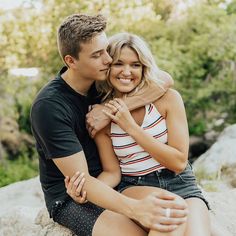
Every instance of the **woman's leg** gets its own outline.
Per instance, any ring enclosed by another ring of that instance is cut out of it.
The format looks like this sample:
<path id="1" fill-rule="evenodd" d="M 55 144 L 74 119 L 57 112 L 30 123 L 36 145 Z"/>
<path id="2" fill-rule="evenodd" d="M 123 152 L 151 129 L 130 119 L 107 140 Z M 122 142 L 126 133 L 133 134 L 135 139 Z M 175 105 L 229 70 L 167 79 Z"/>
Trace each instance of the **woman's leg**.
<path id="1" fill-rule="evenodd" d="M 139 226 L 131 220 L 125 216 L 108 210 L 105 210 L 98 218 L 93 228 L 92 235 L 93 236 L 105 236 L 103 235 L 112 236 L 147 236 L 147 232 L 146 232 Z"/>
<path id="2" fill-rule="evenodd" d="M 188 205 L 189 212 L 187 222 L 187 226 L 185 235 L 188 236 L 200 236 L 198 235 L 210 236 L 210 217 L 208 209 L 206 206 L 206 204 L 201 199 L 197 198 L 188 198 L 190 199 L 186 199 L 186 201 Z"/>
<path id="3" fill-rule="evenodd" d="M 123 194 L 129 197 L 137 199 L 141 199 L 145 197 L 151 193 L 157 191 L 165 191 L 165 190 L 154 187 L 144 186 L 134 186 L 124 190 L 122 193 Z M 171 232 L 162 232 L 150 230 L 148 236 L 183 236 L 186 228 L 186 223 L 182 223 L 184 224 L 179 225 L 177 229 Z M 176 197 L 178 197 L 180 201 L 184 201 L 185 200 L 176 195 Z"/>

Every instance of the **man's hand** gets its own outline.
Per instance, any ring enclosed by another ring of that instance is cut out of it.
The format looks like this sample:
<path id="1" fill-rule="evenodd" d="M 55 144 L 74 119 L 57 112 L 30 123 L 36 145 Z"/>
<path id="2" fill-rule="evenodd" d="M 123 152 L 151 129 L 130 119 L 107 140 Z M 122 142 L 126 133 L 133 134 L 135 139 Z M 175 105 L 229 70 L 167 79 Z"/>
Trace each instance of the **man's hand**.
<path id="1" fill-rule="evenodd" d="M 176 229 L 182 223 L 186 222 L 188 213 L 187 206 L 186 202 L 182 199 L 178 197 L 173 194 L 166 191 L 159 191 L 161 192 L 156 192 L 149 195 L 143 199 L 138 201 L 137 205 L 133 209 L 133 219 L 139 222 L 144 226 L 148 228 L 162 232 L 170 232 Z"/>
<path id="2" fill-rule="evenodd" d="M 93 138 L 96 134 L 99 131 L 109 124 L 111 120 L 108 116 L 104 114 L 103 110 L 105 109 L 108 110 L 104 105 L 96 104 L 97 105 L 93 105 L 92 108 L 88 114 L 87 112 L 86 119 L 86 123 L 88 131 L 91 137 Z"/>
<path id="3" fill-rule="evenodd" d="M 65 178 L 65 186 L 67 190 L 67 194 L 75 201 L 81 204 L 85 203 L 87 202 L 86 197 L 86 191 L 83 191 L 83 187 L 85 182 L 84 173 L 76 172 L 76 174 L 70 179 L 67 175 Z"/>

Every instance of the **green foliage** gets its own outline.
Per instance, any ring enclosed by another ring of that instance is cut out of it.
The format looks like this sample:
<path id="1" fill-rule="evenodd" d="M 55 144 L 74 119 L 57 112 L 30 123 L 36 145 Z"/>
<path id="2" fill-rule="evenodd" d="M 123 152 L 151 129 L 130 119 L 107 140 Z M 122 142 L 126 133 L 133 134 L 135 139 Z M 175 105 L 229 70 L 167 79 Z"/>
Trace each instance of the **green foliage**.
<path id="1" fill-rule="evenodd" d="M 13 182 L 15 182 L 28 179 L 34 177 L 38 175 L 38 158 L 30 159 L 26 156 L 20 156 L 16 161 L 5 160 L 5 161 L 0 163 L 0 187 L 2 187 L 9 184 Z"/>
<path id="2" fill-rule="evenodd" d="M 235 65 L 236 57 L 236 31 L 234 26 L 236 23 L 236 15 L 227 15 L 226 11 L 215 6 L 201 5 L 188 10 L 186 17 L 176 21 L 171 20 L 166 22 L 166 26 L 161 35 L 159 34 L 156 41 L 152 40 L 152 47 L 158 57 L 158 64 L 172 74 L 176 82 L 176 87 L 181 93 L 185 102 L 189 122 L 190 134 L 200 135 L 215 126 L 211 124 L 214 120 L 219 119 L 222 113 L 227 113 L 227 118 L 225 124 L 236 122 L 235 115 L 236 83 L 235 79 L 236 71 Z"/>
<path id="3" fill-rule="evenodd" d="M 234 1 L 231 1 L 229 5 L 227 7 L 227 13 L 230 14 L 236 14 L 236 0 L 232 0 Z"/>
<path id="4" fill-rule="evenodd" d="M 57 28 L 64 18 L 69 15 L 77 12 L 92 13 L 102 13 L 108 17 L 107 35 L 123 31 L 133 32 L 143 37 L 149 44 L 160 68 L 170 72 L 175 81 L 175 86 L 183 96 L 189 123 L 190 134 L 201 135 L 212 129 L 222 130 L 225 126 L 236 122 L 236 6 L 236 1 L 234 0 L 224 8 L 218 6 L 226 1 L 216 0 L 202 1 L 185 10 L 179 11 L 177 5 L 182 2 L 187 2 L 180 0 L 153 0 L 127 1 L 93 0 L 89 1 L 75 0 L 68 2 L 60 0 L 42 0 L 42 9 L 38 10 L 34 7 L 20 8 L 5 13 L 1 10 L 0 41 L 0 118 L 5 116 L 13 118 L 18 122 L 20 132 L 30 134 L 29 112 L 34 96 L 41 86 L 55 75 L 62 65 L 62 61 L 57 51 L 56 38 Z M 8 70 L 17 67 L 38 67 L 41 73 L 38 80 L 32 80 L 25 77 L 15 77 L 8 74 Z M 32 147 L 19 149 L 18 156 L 32 156 Z M 0 172 L 3 176 L 5 171 L 16 168 L 12 162 L 7 164 L 8 168 L 1 166 Z M 219 119 L 225 120 L 221 125 L 217 125 Z"/>

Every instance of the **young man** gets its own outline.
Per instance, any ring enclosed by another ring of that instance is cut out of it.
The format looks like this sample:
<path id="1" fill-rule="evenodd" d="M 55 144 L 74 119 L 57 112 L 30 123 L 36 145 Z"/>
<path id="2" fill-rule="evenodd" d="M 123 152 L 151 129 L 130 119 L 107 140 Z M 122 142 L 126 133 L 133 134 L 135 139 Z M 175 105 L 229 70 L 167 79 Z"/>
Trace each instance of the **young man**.
<path id="1" fill-rule="evenodd" d="M 61 56 L 66 65 L 54 80 L 50 81 L 38 94 L 32 106 L 31 115 L 32 130 L 36 141 L 36 145 L 39 155 L 40 179 L 47 207 L 51 217 L 57 222 L 65 226 L 80 236 L 128 235 L 143 236 L 147 234 L 143 229 L 131 220 L 132 219 L 149 228 L 160 231 L 169 232 L 175 229 L 177 225 L 186 221 L 186 204 L 179 198 L 161 190 L 155 192 L 142 199 L 136 200 L 120 194 L 95 178 L 101 173 L 101 166 L 96 146 L 86 130 L 85 118 L 89 105 L 100 102 L 93 82 L 105 80 L 109 66 L 112 61 L 106 50 L 108 46 L 108 42 L 105 32 L 106 22 L 103 16 L 99 15 L 95 16 L 77 14 L 67 17 L 58 29 L 58 45 Z M 65 176 L 72 177 L 77 171 L 85 173 L 84 189 L 87 193 L 88 203 L 80 204 L 76 203 L 76 196 L 72 199 L 66 192 L 64 181 Z M 156 88 L 156 96 L 153 96 L 152 101 L 156 99 L 164 93 L 163 89 Z M 129 106 L 134 108 L 143 104 L 141 99 L 138 104 Z M 143 96 L 150 94 L 150 90 L 143 90 Z M 128 104 L 133 104 L 133 100 L 129 100 Z M 146 103 L 151 102 L 147 98 Z"/>

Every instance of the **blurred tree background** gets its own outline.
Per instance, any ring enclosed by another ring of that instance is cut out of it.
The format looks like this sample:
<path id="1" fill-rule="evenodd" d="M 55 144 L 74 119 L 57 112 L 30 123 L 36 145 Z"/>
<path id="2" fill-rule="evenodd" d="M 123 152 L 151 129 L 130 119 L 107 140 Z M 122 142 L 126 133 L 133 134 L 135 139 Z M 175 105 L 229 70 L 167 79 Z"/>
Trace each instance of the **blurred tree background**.
<path id="1" fill-rule="evenodd" d="M 29 178 L 38 174 L 37 165 L 37 155 L 34 148 L 34 142 L 30 129 L 29 114 L 32 101 L 40 87 L 54 77 L 62 65 L 62 62 L 57 51 L 56 38 L 57 27 L 67 15 L 80 12 L 93 14 L 102 12 L 108 19 L 108 25 L 107 32 L 108 36 L 121 31 L 128 31 L 142 36 L 149 44 L 160 68 L 169 72 L 175 80 L 175 88 L 181 92 L 185 103 L 189 124 L 190 135 L 203 137 L 207 133 L 214 131 L 219 132 L 225 127 L 236 122 L 236 0 L 204 0 L 200 1 L 188 0 L 121 0 L 117 1 L 111 0 L 73 0 L 69 1 L 55 0 L 32 0 L 21 6 L 13 9 L 7 10 L 0 9 L 0 141 L 0 187 L 13 182 Z M 10 72 L 15 68 L 33 68 L 38 68 L 39 72 L 38 76 L 16 76 Z"/>

